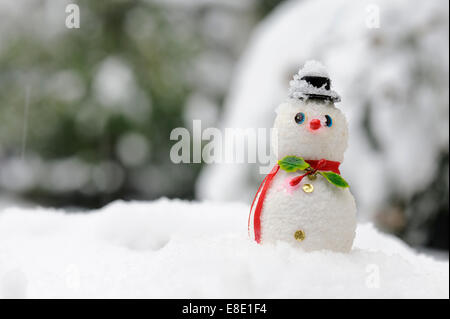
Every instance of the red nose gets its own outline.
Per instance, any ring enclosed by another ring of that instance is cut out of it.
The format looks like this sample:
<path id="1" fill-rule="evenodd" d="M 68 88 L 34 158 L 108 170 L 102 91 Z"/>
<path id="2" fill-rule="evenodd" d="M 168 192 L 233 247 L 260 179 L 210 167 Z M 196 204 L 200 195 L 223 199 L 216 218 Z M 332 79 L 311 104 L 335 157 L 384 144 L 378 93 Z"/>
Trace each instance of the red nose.
<path id="1" fill-rule="evenodd" d="M 314 119 L 310 121 L 310 127 L 312 130 L 316 130 L 320 128 L 321 127 L 321 123 L 320 120 L 316 119 Z"/>

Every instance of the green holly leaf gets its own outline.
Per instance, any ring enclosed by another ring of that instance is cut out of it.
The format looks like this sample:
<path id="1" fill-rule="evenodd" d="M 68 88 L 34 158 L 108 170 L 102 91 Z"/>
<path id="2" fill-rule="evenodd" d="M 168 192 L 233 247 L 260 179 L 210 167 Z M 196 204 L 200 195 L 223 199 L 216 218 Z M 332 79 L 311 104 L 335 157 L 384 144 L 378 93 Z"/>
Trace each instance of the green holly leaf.
<path id="1" fill-rule="evenodd" d="M 279 164 L 281 169 L 285 170 L 287 172 L 294 172 L 298 170 L 304 170 L 311 166 L 306 162 L 305 162 L 303 158 L 295 156 L 287 156 L 277 162 Z"/>
<path id="2" fill-rule="evenodd" d="M 319 173 L 326 178 L 329 182 L 338 187 L 345 188 L 349 187 L 348 183 L 340 175 L 333 172 L 328 172 L 320 171 L 317 173 Z"/>

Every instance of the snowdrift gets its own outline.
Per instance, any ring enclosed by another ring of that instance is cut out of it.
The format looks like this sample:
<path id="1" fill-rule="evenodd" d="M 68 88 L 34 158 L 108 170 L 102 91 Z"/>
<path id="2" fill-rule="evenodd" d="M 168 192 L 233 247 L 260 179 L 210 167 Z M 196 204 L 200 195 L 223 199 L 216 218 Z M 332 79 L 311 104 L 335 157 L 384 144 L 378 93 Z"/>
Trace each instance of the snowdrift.
<path id="1" fill-rule="evenodd" d="M 415 252 L 396 238 L 380 233 L 369 224 L 359 225 L 353 250 L 348 254 L 322 251 L 307 253 L 283 243 L 262 247 L 248 240 L 247 231 L 248 205 L 234 203 L 203 203 L 161 199 L 154 202 L 115 202 L 98 211 L 90 213 L 67 213 L 56 210 L 7 208 L 0 211 L 0 297 L 9 298 L 249 298 L 449 298 L 449 264 Z"/>

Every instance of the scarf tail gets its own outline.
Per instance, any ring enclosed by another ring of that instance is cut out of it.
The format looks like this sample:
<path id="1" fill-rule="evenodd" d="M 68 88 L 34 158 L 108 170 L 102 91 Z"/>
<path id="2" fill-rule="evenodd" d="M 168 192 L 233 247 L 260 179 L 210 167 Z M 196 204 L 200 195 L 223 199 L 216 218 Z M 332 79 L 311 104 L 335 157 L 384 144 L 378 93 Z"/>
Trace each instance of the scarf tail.
<path id="1" fill-rule="evenodd" d="M 267 190 L 270 188 L 270 185 L 274 177 L 280 168 L 277 163 L 272 170 L 265 178 L 259 187 L 251 206 L 248 223 L 248 228 L 249 236 L 258 243 L 262 242 L 261 241 L 261 213 Z"/>

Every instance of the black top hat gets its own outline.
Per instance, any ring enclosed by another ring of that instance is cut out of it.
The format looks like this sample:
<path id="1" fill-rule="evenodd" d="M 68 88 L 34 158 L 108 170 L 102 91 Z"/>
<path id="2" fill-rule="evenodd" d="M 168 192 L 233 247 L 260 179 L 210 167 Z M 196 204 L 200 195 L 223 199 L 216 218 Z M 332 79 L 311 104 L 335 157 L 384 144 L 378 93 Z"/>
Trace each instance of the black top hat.
<path id="1" fill-rule="evenodd" d="M 340 102 L 340 96 L 335 91 L 331 90 L 331 82 L 324 68 L 320 63 L 314 61 L 306 63 L 304 68 L 299 71 L 298 74 L 294 75 L 294 79 L 290 82 L 289 97 L 299 99 L 315 99 L 334 102 Z"/>

